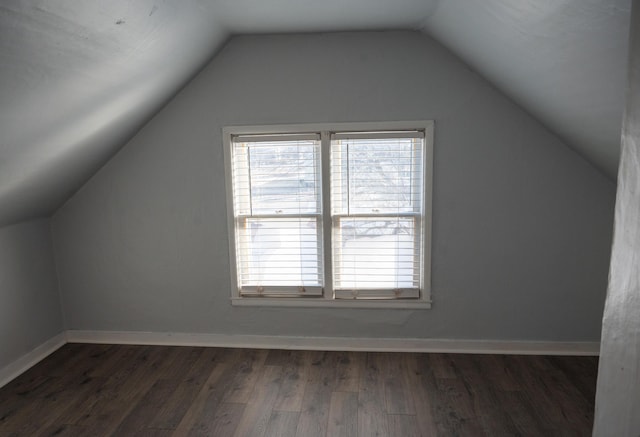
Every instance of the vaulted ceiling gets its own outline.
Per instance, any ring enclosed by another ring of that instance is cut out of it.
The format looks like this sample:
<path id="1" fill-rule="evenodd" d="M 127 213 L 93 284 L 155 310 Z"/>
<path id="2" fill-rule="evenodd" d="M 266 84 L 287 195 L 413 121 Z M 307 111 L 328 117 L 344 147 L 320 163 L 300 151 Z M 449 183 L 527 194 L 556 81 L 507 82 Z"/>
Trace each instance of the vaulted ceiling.
<path id="1" fill-rule="evenodd" d="M 624 102 L 630 0 L 384 0 L 118 0 L 104 1 L 52 0 L 5 0 L 0 5 L 0 225 L 53 213 L 200 69 L 213 57 L 227 38 L 234 34 L 408 29 L 423 31 L 439 41 L 548 127 L 609 177 L 615 177 L 619 152 L 619 134 Z"/>

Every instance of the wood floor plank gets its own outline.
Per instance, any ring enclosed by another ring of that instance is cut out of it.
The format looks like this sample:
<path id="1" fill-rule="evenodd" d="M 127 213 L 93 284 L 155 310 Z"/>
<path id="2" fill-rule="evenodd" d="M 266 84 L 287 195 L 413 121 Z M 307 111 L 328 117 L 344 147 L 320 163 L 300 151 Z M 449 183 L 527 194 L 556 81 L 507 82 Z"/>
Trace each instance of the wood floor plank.
<path id="1" fill-rule="evenodd" d="M 593 375 L 598 373 L 598 357 L 582 357 L 560 356 L 547 357 L 549 363 L 562 372 L 567 381 L 573 384 L 587 402 L 593 408 L 595 404 L 595 400 L 596 388 L 593 384 Z"/>
<path id="2" fill-rule="evenodd" d="M 30 378 L 37 375 L 56 376 L 60 376 L 63 368 L 66 369 L 70 362 L 72 362 L 76 356 L 83 355 L 86 353 L 86 346 L 81 344 L 65 344 L 54 353 L 49 355 L 45 358 L 36 366 L 28 370 L 24 375 Z"/>
<path id="3" fill-rule="evenodd" d="M 463 419 L 467 419 L 476 417 L 476 413 L 474 409 L 473 400 L 473 393 L 470 393 L 464 383 L 459 379 L 449 379 L 451 378 L 441 379 L 436 378 L 436 386 L 438 390 L 442 395 L 442 399 L 446 399 L 445 403 L 451 411 L 455 410 L 455 416 Z"/>
<path id="4" fill-rule="evenodd" d="M 196 397 L 213 371 L 214 367 L 223 362 L 225 358 L 226 352 L 220 349 L 206 348 L 198 357 L 191 367 L 179 380 L 179 384 L 171 395 L 165 399 L 163 405 L 159 407 L 154 418 L 149 422 L 149 427 L 154 428 L 175 430 L 187 411 L 193 403 Z"/>
<path id="5" fill-rule="evenodd" d="M 156 418 L 158 413 L 172 396 L 182 381 L 182 377 L 187 374 L 203 352 L 203 348 L 187 348 L 175 347 L 166 349 L 166 353 L 162 357 L 164 364 L 153 373 L 154 384 L 150 389 L 131 410 L 115 431 L 117 435 L 133 435 L 144 429 Z"/>
<path id="6" fill-rule="evenodd" d="M 411 415 L 415 414 L 414 399 L 413 401 L 412 389 L 409 382 L 407 363 L 403 360 L 398 360 L 396 354 L 387 353 L 381 354 L 382 372 L 384 380 L 384 390 L 385 406 L 387 414 L 398 414 Z"/>
<path id="7" fill-rule="evenodd" d="M 273 411 L 271 416 L 265 433 L 265 437 L 295 437 L 300 414 L 299 412 L 283 411 Z"/>
<path id="8" fill-rule="evenodd" d="M 423 372 L 426 370 L 424 364 L 427 358 L 427 354 L 403 354 L 402 359 L 406 364 L 409 383 L 412 388 L 412 392 L 416 414 L 418 434 L 422 436 L 436 436 L 437 432 L 433 412 L 433 408 L 428 391 L 430 386 L 424 379 Z M 432 374 L 425 377 L 429 377 L 433 378 Z"/>
<path id="9" fill-rule="evenodd" d="M 167 429 L 150 428 L 146 428 L 136 432 L 136 433 L 131 436 L 135 437 L 171 437 L 173 432 Z"/>
<path id="10" fill-rule="evenodd" d="M 146 428 L 157 414 L 158 410 L 162 408 L 165 400 L 171 396 L 178 386 L 178 381 L 174 380 L 161 379 L 156 381 L 150 389 L 133 408 L 119 425 L 115 432 L 116 435 L 132 435 Z"/>
<path id="11" fill-rule="evenodd" d="M 38 429 L 46 428 L 53 424 L 62 413 L 68 404 L 99 386 L 101 382 L 95 381 L 85 375 L 75 358 L 79 356 L 88 361 L 97 349 L 96 345 L 66 345 L 59 354 L 67 360 L 62 362 L 59 358 L 47 360 L 42 364 L 42 368 L 35 368 L 28 375 L 24 375 L 28 385 L 18 385 L 22 388 L 15 392 L 20 397 L 11 410 L 7 410 L 2 406 L 0 406 L 0 435 L 3 427 L 17 427 L 19 434 L 28 435 L 34 434 Z M 66 372 L 52 366 L 58 365 L 67 368 Z M 50 414 L 43 415 L 41 411 L 48 411 Z"/>
<path id="12" fill-rule="evenodd" d="M 541 422 L 547 423 L 550 429 L 571 431 L 577 435 L 581 433 L 590 433 L 591 426 L 587 425 L 578 428 L 570 421 L 568 415 L 572 412 L 566 410 L 564 405 L 560 402 L 555 384 L 546 373 L 546 367 L 539 362 L 544 358 L 539 356 L 529 357 L 517 356 L 513 358 L 515 364 L 521 375 L 527 398 L 535 407 L 534 411 Z M 584 411 L 586 415 L 592 418 L 592 411 Z"/>
<path id="13" fill-rule="evenodd" d="M 232 386 L 224 401 L 230 403 L 247 403 L 250 399 L 256 383 L 262 371 L 262 367 L 269 353 L 269 350 L 259 350 L 239 349 L 235 351 L 238 357 L 234 359 L 238 370 L 232 382 Z"/>
<path id="14" fill-rule="evenodd" d="M 101 378 L 104 377 L 111 377 L 114 373 L 125 371 L 126 367 L 123 366 L 123 363 L 134 363 L 137 356 L 145 351 L 149 350 L 147 346 L 128 345 L 122 345 L 117 348 L 103 360 L 99 362 L 96 366 L 88 371 L 88 376 Z"/>
<path id="15" fill-rule="evenodd" d="M 213 409 L 207 409 L 201 420 L 196 423 L 189 432 L 187 436 L 194 437 L 227 436 L 233 435 L 235 430 L 239 425 L 246 406 L 244 404 L 226 403 L 220 403 Z M 186 435 L 184 434 L 173 434 L 176 435 Z"/>
<path id="16" fill-rule="evenodd" d="M 493 382 L 493 386 L 498 390 L 509 391 L 516 391 L 521 388 L 512 363 L 508 356 L 500 355 L 477 355 L 466 357 L 468 360 L 475 361 L 478 365 L 484 377 Z"/>
<path id="17" fill-rule="evenodd" d="M 356 437 L 358 426 L 358 393 L 352 392 L 346 392 L 334 391 L 331 397 L 328 424 L 328 430 L 327 435 L 331 436 L 350 437 Z"/>
<path id="18" fill-rule="evenodd" d="M 438 380 L 442 386 L 443 381 L 451 380 L 455 381 L 456 374 L 448 356 L 440 358 L 439 354 L 428 354 L 419 362 L 420 374 L 420 390 L 427 394 L 432 410 L 433 425 L 437 430 L 436 435 L 461 435 L 464 420 L 456 409 L 456 405 L 451 403 L 451 396 L 447 393 L 439 388 Z M 443 376 L 447 376 L 447 378 L 436 378 L 436 374 Z M 443 365 L 438 364 L 434 367 L 434 362 L 439 362 Z M 442 371 L 443 366 L 448 370 Z"/>
<path id="19" fill-rule="evenodd" d="M 563 372 L 559 369 L 546 357 L 540 357 L 539 363 L 541 371 L 545 373 L 546 378 L 551 382 L 549 384 L 552 389 L 552 394 L 564 416 L 573 426 L 577 432 L 585 432 L 591 429 L 593 424 L 589 412 L 593 405 L 582 394 L 571 381 L 567 379 Z"/>
<path id="20" fill-rule="evenodd" d="M 52 376 L 62 377 L 72 375 L 75 377 L 88 376 L 91 369 L 99 365 L 106 360 L 118 350 L 117 346 L 105 344 L 68 344 L 63 347 L 69 347 L 69 352 L 62 361 L 58 361 L 55 366 L 51 367 L 47 372 Z"/>
<path id="21" fill-rule="evenodd" d="M 287 350 L 277 349 L 269 350 L 266 358 L 264 364 L 266 366 L 280 366 L 285 367 L 289 362 L 293 351 Z"/>
<path id="22" fill-rule="evenodd" d="M 308 367 L 304 363 L 305 356 L 303 351 L 290 351 L 286 360 L 282 362 L 283 368 L 282 383 L 274 406 L 274 410 L 281 411 L 300 412 L 306 384 Z"/>
<path id="23" fill-rule="evenodd" d="M 18 434 L 27 435 L 32 435 L 36 434 L 38 430 L 49 427 L 57 423 L 60 424 L 59 419 L 67 409 L 69 404 L 79 397 L 81 398 L 98 389 L 105 383 L 105 380 L 95 379 L 67 380 L 62 378 L 57 378 L 49 386 L 50 390 L 35 398 L 27 407 L 20 410 L 21 415 L 13 417 L 13 424 L 23 423 L 18 429 Z M 0 435 L 3 435 L 2 428 L 12 426 L 11 421 L 5 420 L 4 425 L 0 425 Z M 42 414 L 43 411 L 47 411 L 47 414 Z"/>
<path id="24" fill-rule="evenodd" d="M 307 369 L 307 378 L 296 435 L 308 437 L 325 436 L 327 432 L 329 408 L 333 386 L 335 382 L 336 362 L 336 356 L 334 353 L 318 351 L 305 352 L 303 361 Z"/>
<path id="25" fill-rule="evenodd" d="M 85 413 L 89 407 L 95 403 L 109 380 L 106 378 L 93 378 L 89 377 L 81 382 L 87 388 L 84 392 L 76 394 L 66 405 L 61 407 L 61 410 L 56 411 L 56 416 L 51 424 L 54 425 L 75 424 Z"/>
<path id="26" fill-rule="evenodd" d="M 223 402 L 223 400 L 232 386 L 233 380 L 237 373 L 237 369 L 233 362 L 220 362 L 215 365 L 208 378 L 178 425 L 175 430 L 174 434 L 176 437 L 188 435 L 194 429 L 205 431 L 210 431 L 216 422 L 215 412 Z M 243 408 L 245 404 L 240 404 Z"/>
<path id="27" fill-rule="evenodd" d="M 56 378 L 40 374 L 31 373 L 28 375 L 23 375 L 19 380 L 15 380 L 11 383 L 0 390 L 0 435 L 19 425 L 21 421 L 28 420 L 29 415 L 38 408 L 35 404 L 42 394 L 51 389 L 51 385 L 56 383 Z"/>
<path id="28" fill-rule="evenodd" d="M 534 409 L 528 398 L 519 391 L 498 391 L 496 394 L 496 407 L 502 411 L 512 428 L 510 435 L 521 435 L 542 436 L 558 434 L 558 430 L 554 430 L 549 424 L 544 422 L 535 414 Z M 501 421 L 495 420 L 491 429 L 505 429 L 508 425 Z M 504 431 L 503 435 L 508 435 Z"/>
<path id="29" fill-rule="evenodd" d="M 173 347 L 164 359 L 166 364 L 160 369 L 156 373 L 157 378 L 169 380 L 176 379 L 181 379 L 197 361 L 202 354 L 205 348 L 199 347 Z"/>
<path id="30" fill-rule="evenodd" d="M 109 378 L 103 387 L 105 389 L 85 415 L 78 420 L 76 424 L 88 426 L 92 435 L 111 435 L 129 413 L 147 393 L 157 380 L 157 372 L 167 365 L 164 359 L 168 350 L 160 348 L 151 347 L 146 349 L 141 349 L 146 352 L 139 355 L 127 372 L 117 372 Z"/>
<path id="31" fill-rule="evenodd" d="M 384 366 L 383 362 L 385 355 L 381 353 L 368 353 L 366 359 L 365 367 L 360 378 L 358 404 L 358 431 L 361 435 L 376 436 L 385 436 L 389 435 L 387 417 L 385 396 L 384 377 L 382 370 Z"/>
<path id="32" fill-rule="evenodd" d="M 498 394 L 502 392 L 495 381 L 483 373 L 483 367 L 476 356 L 464 355 L 460 354 L 451 356 L 451 362 L 457 373 L 459 378 L 470 397 L 470 401 L 474 414 L 486 435 L 517 435 L 518 431 L 510 418 L 503 405 L 500 404 Z"/>
<path id="33" fill-rule="evenodd" d="M 38 393 L 48 389 L 48 382 L 54 379 L 52 376 L 40 373 L 27 372 L 6 385 L 0 390 L 0 409 L 9 403 L 13 403 L 17 399 L 21 398 L 26 399 L 32 396 L 37 396 Z"/>
<path id="34" fill-rule="evenodd" d="M 246 407 L 234 435 L 238 437 L 250 436 L 251 437 L 261 437 L 265 434 L 281 384 L 282 372 L 282 366 L 264 366 L 257 380 L 249 401 L 246 403 Z"/>
<path id="35" fill-rule="evenodd" d="M 65 424 L 61 425 L 50 426 L 42 430 L 37 435 L 40 437 L 69 437 L 90 436 L 88 428 L 83 426 Z"/>
<path id="36" fill-rule="evenodd" d="M 446 378 L 436 378 L 435 383 L 436 390 L 433 394 L 432 402 L 436 405 L 436 410 L 439 414 L 436 415 L 436 425 L 438 426 L 439 434 L 445 435 L 478 436 L 486 435 L 483 430 L 482 425 L 478 417 L 474 412 L 472 395 L 460 379 Z"/>
<path id="37" fill-rule="evenodd" d="M 418 427 L 418 422 L 415 415 L 408 415 L 390 414 L 388 416 L 389 436 L 415 437 L 419 437 L 422 435 Z"/>
<path id="38" fill-rule="evenodd" d="M 434 377 L 439 379 L 456 378 L 456 374 L 451 362 L 449 354 L 428 354 L 428 358 L 429 366 Z"/>
<path id="39" fill-rule="evenodd" d="M 360 352 L 347 351 L 345 352 L 337 352 L 337 362 L 336 373 L 335 390 L 343 392 L 358 392 L 360 375 L 364 366 L 366 355 L 366 353 Z"/>

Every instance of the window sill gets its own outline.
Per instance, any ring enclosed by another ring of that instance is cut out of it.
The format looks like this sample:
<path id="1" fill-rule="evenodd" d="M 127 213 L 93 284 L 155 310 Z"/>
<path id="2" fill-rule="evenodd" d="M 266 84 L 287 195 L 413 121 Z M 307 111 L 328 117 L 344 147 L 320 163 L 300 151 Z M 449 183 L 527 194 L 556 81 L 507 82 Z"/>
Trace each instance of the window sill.
<path id="1" fill-rule="evenodd" d="M 424 300 L 349 300 L 340 299 L 336 300 L 318 298 L 268 298 L 236 297 L 231 299 L 232 306 L 261 307 L 284 307 L 333 308 L 350 308 L 373 309 L 408 309 L 415 310 L 431 308 L 431 302 Z"/>

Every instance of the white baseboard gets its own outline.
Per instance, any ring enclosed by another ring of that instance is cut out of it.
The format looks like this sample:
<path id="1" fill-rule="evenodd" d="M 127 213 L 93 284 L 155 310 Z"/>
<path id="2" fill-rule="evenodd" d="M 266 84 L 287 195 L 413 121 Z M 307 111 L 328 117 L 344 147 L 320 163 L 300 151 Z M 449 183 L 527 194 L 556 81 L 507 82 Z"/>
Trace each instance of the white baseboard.
<path id="1" fill-rule="evenodd" d="M 461 353 L 486 354 L 566 355 L 583 356 L 598 356 L 600 346 L 599 342 L 549 342 L 527 341 L 471 340 L 381 338 L 314 337 L 239 335 L 172 333 L 102 331 L 79 331 L 69 330 L 67 334 L 67 341 L 73 343 L 94 343 L 220 347 L 275 349 L 291 349 L 314 350 L 400 352 Z"/>
<path id="2" fill-rule="evenodd" d="M 2 387 L 61 347 L 67 343 L 66 333 L 62 332 L 37 347 L 28 353 L 4 367 L 0 369 L 0 387 Z"/>

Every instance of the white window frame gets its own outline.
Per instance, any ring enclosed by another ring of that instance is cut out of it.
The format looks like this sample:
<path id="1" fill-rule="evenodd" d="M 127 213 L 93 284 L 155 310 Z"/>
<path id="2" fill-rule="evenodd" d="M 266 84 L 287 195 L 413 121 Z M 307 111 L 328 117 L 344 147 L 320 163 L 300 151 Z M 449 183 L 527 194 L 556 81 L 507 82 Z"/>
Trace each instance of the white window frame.
<path id="1" fill-rule="evenodd" d="M 231 301 L 234 306 L 319 307 L 358 308 L 385 308 L 426 309 L 431 307 L 431 238 L 432 214 L 433 150 L 434 121 L 430 120 L 422 121 L 291 124 L 281 125 L 226 126 L 222 129 L 225 170 L 229 256 L 231 279 Z M 421 274 L 420 297 L 413 299 L 338 299 L 334 298 L 333 283 L 332 239 L 331 232 L 332 226 L 330 190 L 330 153 L 331 132 L 344 132 L 409 131 L 424 130 L 423 170 L 424 174 L 422 227 L 423 243 L 421 254 Z M 267 297 L 241 296 L 238 285 L 232 172 L 232 136 L 244 135 L 295 134 L 296 133 L 319 133 L 321 137 L 321 192 L 323 236 L 324 272 L 324 293 L 317 297 Z"/>

